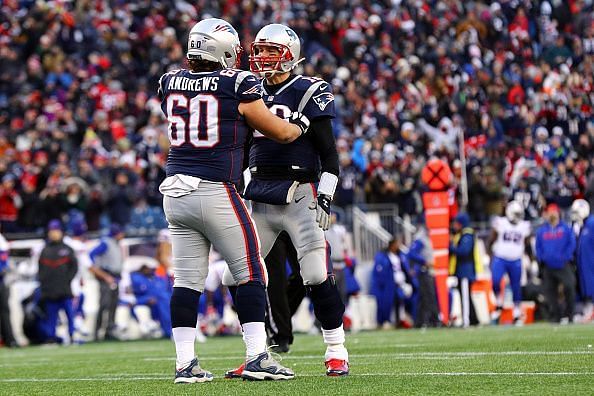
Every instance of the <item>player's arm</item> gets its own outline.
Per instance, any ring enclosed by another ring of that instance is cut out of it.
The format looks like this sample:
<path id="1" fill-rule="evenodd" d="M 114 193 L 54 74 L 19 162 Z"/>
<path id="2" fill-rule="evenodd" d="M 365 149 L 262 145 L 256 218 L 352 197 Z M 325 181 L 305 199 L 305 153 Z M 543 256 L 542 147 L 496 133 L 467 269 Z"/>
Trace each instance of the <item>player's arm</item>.
<path id="1" fill-rule="evenodd" d="M 163 87 L 163 80 L 167 73 L 164 73 L 160 78 L 158 82 L 157 95 L 157 96 L 159 99 L 159 100 L 163 101 L 164 97 L 165 97 Z"/>
<path id="2" fill-rule="evenodd" d="M 239 113 L 245 117 L 249 126 L 259 131 L 267 137 L 283 144 L 290 143 L 295 140 L 308 130 L 309 126 L 309 121 L 306 117 L 299 113 L 293 113 L 288 120 L 288 122 L 271 113 L 264 103 L 263 99 L 259 99 L 248 102 L 241 102 L 239 106 Z"/>
<path id="3" fill-rule="evenodd" d="M 539 265 L 539 268 L 541 268 L 543 263 L 542 262 L 542 253 L 543 249 L 542 244 L 542 237 L 541 235 L 542 231 L 541 229 L 537 230 L 537 231 L 535 243 L 535 251 L 534 251 L 536 259 Z"/>
<path id="4" fill-rule="evenodd" d="M 322 173 L 330 173 L 338 178 L 339 174 L 339 162 L 333 130 L 331 118 L 327 117 L 320 117 L 322 118 L 317 118 L 312 121 L 309 129 L 311 138 L 319 154 L 321 163 L 321 169 Z"/>
<path id="5" fill-rule="evenodd" d="M 532 248 L 531 241 L 530 243 L 531 236 L 529 235 L 524 239 L 525 251 L 527 255 L 531 261 L 535 261 L 536 259 L 535 255 Z"/>
<path id="6" fill-rule="evenodd" d="M 318 195 L 317 215 L 316 218 L 320 226 L 324 230 L 328 230 L 330 223 L 330 204 L 333 199 L 338 180 L 339 172 L 339 165 L 337 149 L 330 117 L 318 117 L 312 121 L 310 128 L 310 135 L 314 146 L 319 154 L 321 163 L 321 176 L 317 191 Z"/>
<path id="7" fill-rule="evenodd" d="M 492 248 L 494 243 L 497 239 L 498 235 L 497 231 L 494 229 L 492 229 L 490 234 L 487 240 L 486 249 L 487 247 L 487 252 L 489 256 L 492 256 Z"/>
<path id="8" fill-rule="evenodd" d="M 421 240 L 414 240 L 407 254 L 409 261 L 412 261 L 419 264 L 423 265 L 427 264 L 425 258 L 422 254 L 422 250 L 424 249 L 424 246 Z"/>
<path id="9" fill-rule="evenodd" d="M 5 275 L 8 271 L 8 250 L 0 250 L 0 275 Z M 2 249 L 1 246 L 0 249 Z"/>
<path id="10" fill-rule="evenodd" d="M 78 261 L 75 253 L 74 250 L 70 249 L 70 262 L 68 268 L 68 278 L 71 282 L 74 279 L 78 271 Z"/>
<path id="11" fill-rule="evenodd" d="M 115 280 L 112 276 L 102 269 L 95 264 L 97 257 L 104 254 L 107 250 L 107 245 L 105 241 L 101 241 L 99 245 L 92 250 L 89 255 L 91 260 L 93 264 L 88 270 L 98 279 L 110 284 L 111 285 L 115 285 Z"/>

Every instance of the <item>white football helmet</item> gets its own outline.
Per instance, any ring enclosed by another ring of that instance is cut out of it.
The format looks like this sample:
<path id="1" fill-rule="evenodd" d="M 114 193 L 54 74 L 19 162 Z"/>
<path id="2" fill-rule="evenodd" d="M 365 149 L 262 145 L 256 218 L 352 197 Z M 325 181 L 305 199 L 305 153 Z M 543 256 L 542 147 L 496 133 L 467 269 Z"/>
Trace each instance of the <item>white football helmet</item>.
<path id="1" fill-rule="evenodd" d="M 508 220 L 513 223 L 516 223 L 524 219 L 524 209 L 522 205 L 517 201 L 510 201 L 507 205 L 506 207 L 505 214 Z"/>
<path id="2" fill-rule="evenodd" d="M 579 221 L 583 222 L 590 214 L 590 205 L 586 200 L 582 199 L 578 199 L 573 202 L 571 209 L 571 221 Z"/>
<path id="3" fill-rule="evenodd" d="M 231 24 L 221 19 L 213 18 L 209 18 L 199 22 L 190 30 L 188 41 L 187 59 L 194 59 L 211 61 L 218 63 L 224 68 L 231 68 L 236 67 L 239 61 L 241 50 L 240 40 L 237 32 Z"/>
<path id="4" fill-rule="evenodd" d="M 300 53 L 300 42 L 299 38 L 294 31 L 290 28 L 281 24 L 270 24 L 263 27 L 257 34 L 254 41 L 251 46 L 251 50 L 249 58 L 251 71 L 269 77 L 277 73 L 282 73 L 289 72 L 299 64 L 303 59 L 299 59 Z M 260 52 L 262 46 L 273 47 L 277 48 L 279 52 L 279 56 L 262 56 Z"/>

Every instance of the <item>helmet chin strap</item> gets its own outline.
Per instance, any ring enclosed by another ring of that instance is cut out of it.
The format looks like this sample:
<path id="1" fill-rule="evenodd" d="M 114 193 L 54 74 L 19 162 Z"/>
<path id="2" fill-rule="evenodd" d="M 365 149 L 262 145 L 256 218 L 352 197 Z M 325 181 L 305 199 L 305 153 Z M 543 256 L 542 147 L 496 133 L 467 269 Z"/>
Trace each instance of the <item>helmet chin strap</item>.
<path id="1" fill-rule="evenodd" d="M 302 62 L 305 61 L 305 58 L 302 58 L 300 59 L 294 63 L 293 68 L 292 66 L 291 70 L 293 69 Z"/>
<path id="2" fill-rule="evenodd" d="M 264 78 L 268 79 L 274 76 L 279 71 L 275 70 L 273 71 L 268 71 L 261 73 L 264 77 Z"/>
<path id="3" fill-rule="evenodd" d="M 267 79 L 278 73 L 286 73 L 290 72 L 297 67 L 297 65 L 305 60 L 305 58 L 302 58 L 295 62 L 291 68 L 291 69 L 285 71 L 285 70 L 280 69 L 281 65 L 284 62 L 279 61 L 278 63 L 278 67 L 274 70 L 263 72 L 264 75 Z"/>

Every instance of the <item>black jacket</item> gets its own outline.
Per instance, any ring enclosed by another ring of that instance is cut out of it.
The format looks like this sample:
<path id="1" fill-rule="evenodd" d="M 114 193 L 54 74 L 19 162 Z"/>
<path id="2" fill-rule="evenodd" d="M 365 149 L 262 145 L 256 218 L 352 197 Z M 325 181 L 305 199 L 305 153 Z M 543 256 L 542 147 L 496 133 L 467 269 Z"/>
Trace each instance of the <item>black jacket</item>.
<path id="1" fill-rule="evenodd" d="M 72 297 L 71 282 L 77 272 L 78 266 L 76 257 L 72 248 L 60 241 L 61 242 L 48 242 L 40 254 L 38 278 L 40 283 L 41 293 L 41 299 L 48 299 L 53 300 Z"/>

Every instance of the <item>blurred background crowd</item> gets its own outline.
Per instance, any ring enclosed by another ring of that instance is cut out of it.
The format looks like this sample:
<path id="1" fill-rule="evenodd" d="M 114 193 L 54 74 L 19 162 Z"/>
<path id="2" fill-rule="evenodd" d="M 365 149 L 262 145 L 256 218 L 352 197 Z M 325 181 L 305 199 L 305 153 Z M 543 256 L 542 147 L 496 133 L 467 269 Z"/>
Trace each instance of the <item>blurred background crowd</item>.
<path id="1" fill-rule="evenodd" d="M 556 202 L 564 213 L 575 198 L 584 196 L 594 205 L 593 109 L 594 49 L 593 5 L 591 0 L 497 1 L 277 1 L 169 1 L 123 2 L 93 1 L 3 1 L 0 16 L 0 219 L 4 233 L 38 231 L 51 218 L 66 218 L 71 211 L 83 212 L 91 231 L 111 222 L 135 229 L 160 229 L 163 225 L 158 187 L 167 153 L 166 126 L 156 98 L 156 82 L 164 71 L 184 66 L 186 37 L 195 20 L 214 15 L 228 19 L 238 30 L 246 50 L 258 29 L 268 22 L 288 23 L 302 38 L 303 74 L 321 76 L 334 84 L 338 116 L 335 122 L 342 174 L 336 204 L 344 207 L 354 203 L 397 203 L 400 213 L 414 215 L 421 211 L 418 174 L 425 160 L 432 154 L 448 160 L 458 178 L 452 194 L 465 199 L 472 221 L 481 221 L 500 213 L 509 196 L 524 202 L 528 219 L 538 218 L 545 202 Z"/>
<path id="2" fill-rule="evenodd" d="M 341 170 L 335 205 L 343 209 L 351 205 L 396 204 L 400 215 L 415 217 L 422 212 L 419 173 L 430 156 L 447 160 L 456 176 L 451 191 L 452 207 L 464 206 L 473 224 L 483 224 L 502 211 L 511 198 L 522 203 L 527 220 L 540 220 L 545 206 L 554 202 L 565 219 L 575 198 L 586 198 L 594 208 L 594 6 L 592 0 L 484 1 L 435 0 L 347 1 L 182 1 L 29 1 L 2 1 L 0 16 L 0 231 L 9 238 L 16 233 L 43 236 L 51 219 L 61 219 L 65 231 L 74 235 L 83 218 L 89 232 L 118 224 L 127 232 L 155 232 L 166 227 L 158 186 L 163 178 L 168 145 L 166 126 L 156 94 L 157 81 L 165 71 L 184 67 L 187 33 L 197 20 L 213 16 L 227 19 L 238 29 L 244 49 L 248 49 L 257 30 L 269 22 L 289 24 L 302 40 L 303 65 L 296 72 L 321 77 L 333 83 L 337 113 L 334 123 Z M 247 69 L 247 54 L 243 54 L 242 68 Z"/>

